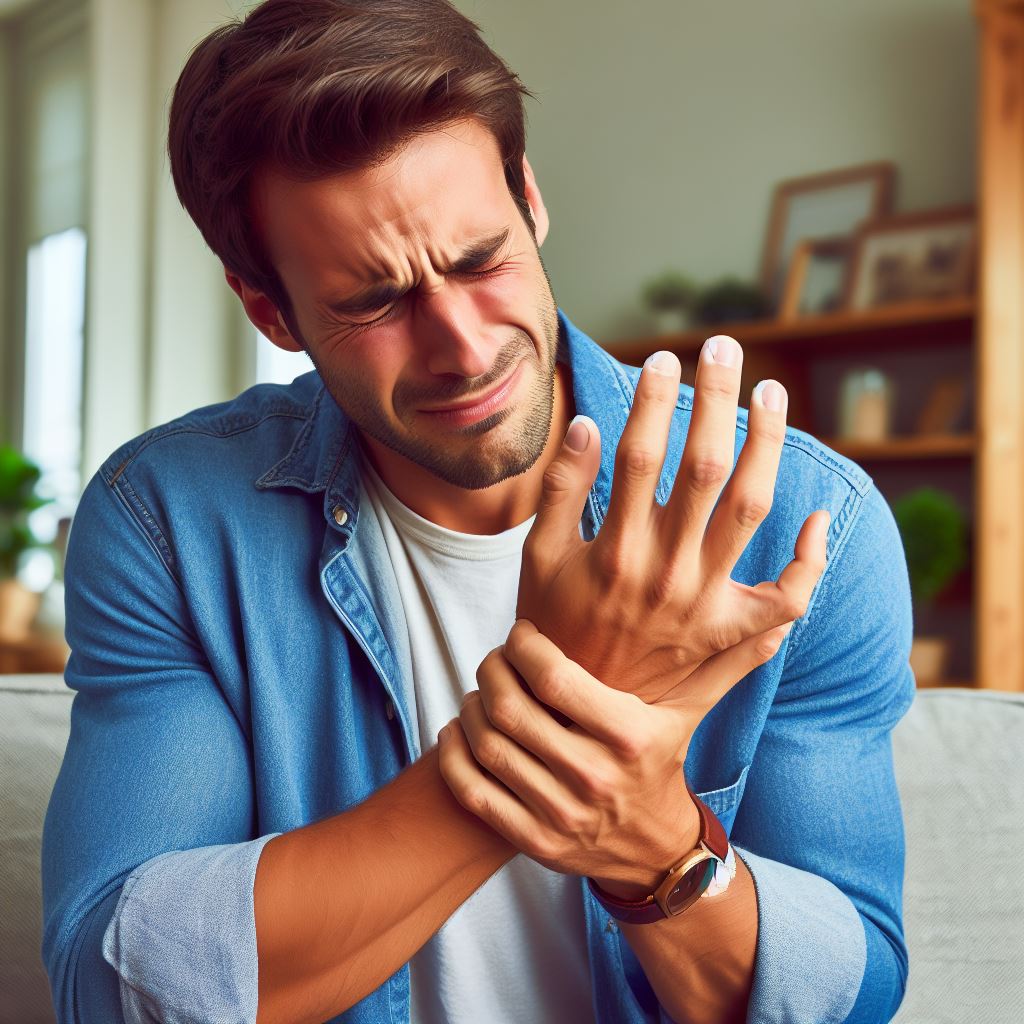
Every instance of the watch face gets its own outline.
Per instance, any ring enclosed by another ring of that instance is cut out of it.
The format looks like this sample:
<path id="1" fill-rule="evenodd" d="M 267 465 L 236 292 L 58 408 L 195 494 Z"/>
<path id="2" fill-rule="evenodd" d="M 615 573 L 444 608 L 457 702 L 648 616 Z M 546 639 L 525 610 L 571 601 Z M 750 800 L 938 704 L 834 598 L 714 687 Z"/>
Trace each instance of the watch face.
<path id="1" fill-rule="evenodd" d="M 667 896 L 665 904 L 670 914 L 677 914 L 681 912 L 702 894 L 707 888 L 714 877 L 719 861 L 712 856 L 695 865 L 681 877 L 676 885 Z"/>

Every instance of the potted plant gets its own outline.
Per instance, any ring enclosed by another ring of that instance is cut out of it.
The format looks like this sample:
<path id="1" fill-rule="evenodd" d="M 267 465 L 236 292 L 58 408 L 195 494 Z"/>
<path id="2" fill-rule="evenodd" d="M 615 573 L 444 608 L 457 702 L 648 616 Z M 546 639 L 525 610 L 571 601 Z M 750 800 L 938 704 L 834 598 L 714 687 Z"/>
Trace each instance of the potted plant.
<path id="1" fill-rule="evenodd" d="M 768 313 L 768 303 L 759 289 L 733 277 L 725 277 L 702 290 L 696 300 L 694 312 L 699 323 L 708 324 L 763 318 Z"/>
<path id="2" fill-rule="evenodd" d="M 913 601 L 919 613 L 918 622 L 930 611 L 936 599 L 945 589 L 967 561 L 965 517 L 957 504 L 949 494 L 933 487 L 921 487 L 905 495 L 893 504 L 893 512 L 904 546 Z M 949 642 L 945 637 L 930 635 L 915 635 L 910 660 L 919 684 L 933 684 L 942 678 L 948 658 Z"/>
<path id="3" fill-rule="evenodd" d="M 654 314 L 659 334 L 679 332 L 684 328 L 688 316 L 692 309 L 697 290 L 691 279 L 678 271 L 668 270 L 655 277 L 648 280 L 643 287 L 642 294 L 644 303 Z"/>
<path id="4" fill-rule="evenodd" d="M 0 445 L 0 638 L 9 640 L 22 638 L 28 633 L 39 603 L 39 596 L 22 584 L 17 577 L 21 556 L 32 548 L 48 546 L 37 538 L 29 523 L 29 513 L 53 500 L 40 497 L 36 494 L 36 485 L 40 476 L 40 469 L 14 447 Z"/>

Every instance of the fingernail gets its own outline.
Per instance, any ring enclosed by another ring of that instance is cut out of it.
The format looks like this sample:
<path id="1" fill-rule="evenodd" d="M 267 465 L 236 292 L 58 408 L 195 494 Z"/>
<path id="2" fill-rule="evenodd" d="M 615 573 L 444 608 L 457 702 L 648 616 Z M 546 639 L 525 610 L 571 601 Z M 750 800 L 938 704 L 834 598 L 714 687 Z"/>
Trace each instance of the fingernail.
<path id="1" fill-rule="evenodd" d="M 437 736 L 437 741 L 439 745 L 447 736 L 449 729 L 449 725 L 446 725 L 440 729 Z"/>
<path id="2" fill-rule="evenodd" d="M 565 436 L 565 444 L 572 450 L 579 453 L 585 451 L 589 445 L 590 435 L 586 417 L 578 414 L 571 422 Z"/>
<path id="3" fill-rule="evenodd" d="M 706 339 L 700 355 L 705 362 L 732 367 L 738 365 L 740 354 L 740 346 L 732 337 L 724 335 L 719 335 Z"/>
<path id="4" fill-rule="evenodd" d="M 644 363 L 644 369 L 666 376 L 673 376 L 682 371 L 677 355 L 665 349 L 651 354 Z"/>
<path id="5" fill-rule="evenodd" d="M 783 386 L 774 380 L 766 379 L 758 383 L 754 389 L 753 398 L 766 409 L 773 411 L 783 411 L 786 406 L 787 395 Z"/>

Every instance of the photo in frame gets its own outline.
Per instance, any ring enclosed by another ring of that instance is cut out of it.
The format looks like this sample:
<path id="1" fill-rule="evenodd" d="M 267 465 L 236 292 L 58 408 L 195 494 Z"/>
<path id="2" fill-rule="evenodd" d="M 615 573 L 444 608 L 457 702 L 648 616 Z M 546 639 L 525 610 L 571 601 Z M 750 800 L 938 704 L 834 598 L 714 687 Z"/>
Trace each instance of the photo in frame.
<path id="1" fill-rule="evenodd" d="M 779 312 L 793 254 L 803 241 L 839 236 L 852 236 L 863 221 L 884 218 L 890 213 L 895 180 L 895 165 L 887 161 L 878 161 L 787 180 L 776 185 L 763 252 L 760 286 L 773 311 Z"/>
<path id="2" fill-rule="evenodd" d="M 838 311 L 842 306 L 852 250 L 852 239 L 843 235 L 816 239 L 806 239 L 798 244 L 791 260 L 778 312 L 779 319 L 787 320 L 813 315 L 825 315 Z"/>
<path id="3" fill-rule="evenodd" d="M 969 382 L 962 374 L 945 375 L 935 382 L 917 418 L 915 432 L 919 435 L 946 435 L 962 431 L 962 423 L 969 399 Z"/>
<path id="4" fill-rule="evenodd" d="M 856 236 L 843 304 L 852 310 L 867 310 L 904 303 L 919 303 L 967 298 L 973 293 L 976 267 L 977 233 L 976 210 L 972 203 L 895 215 L 862 225 Z"/>

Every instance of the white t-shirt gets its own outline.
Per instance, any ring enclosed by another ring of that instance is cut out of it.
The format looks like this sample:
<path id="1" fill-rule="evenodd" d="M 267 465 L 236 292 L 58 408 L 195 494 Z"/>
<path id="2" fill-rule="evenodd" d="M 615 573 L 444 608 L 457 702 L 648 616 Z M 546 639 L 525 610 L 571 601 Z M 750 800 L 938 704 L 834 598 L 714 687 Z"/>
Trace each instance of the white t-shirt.
<path id="1" fill-rule="evenodd" d="M 582 894 L 578 877 L 553 872 L 520 854 L 500 869 L 463 904 L 411 960 L 411 1024 L 534 1024 L 538 1021 L 594 1021 Z M 477 688 L 476 669 L 488 652 L 503 643 L 514 620 L 523 544 L 534 518 L 496 535 L 463 534 L 434 524 L 400 502 L 364 458 L 361 514 L 373 514 L 378 519 L 394 570 L 409 629 L 413 678 L 403 681 L 410 710 L 418 724 L 422 750 L 435 745 L 438 730 L 458 714 L 464 694 Z"/>

